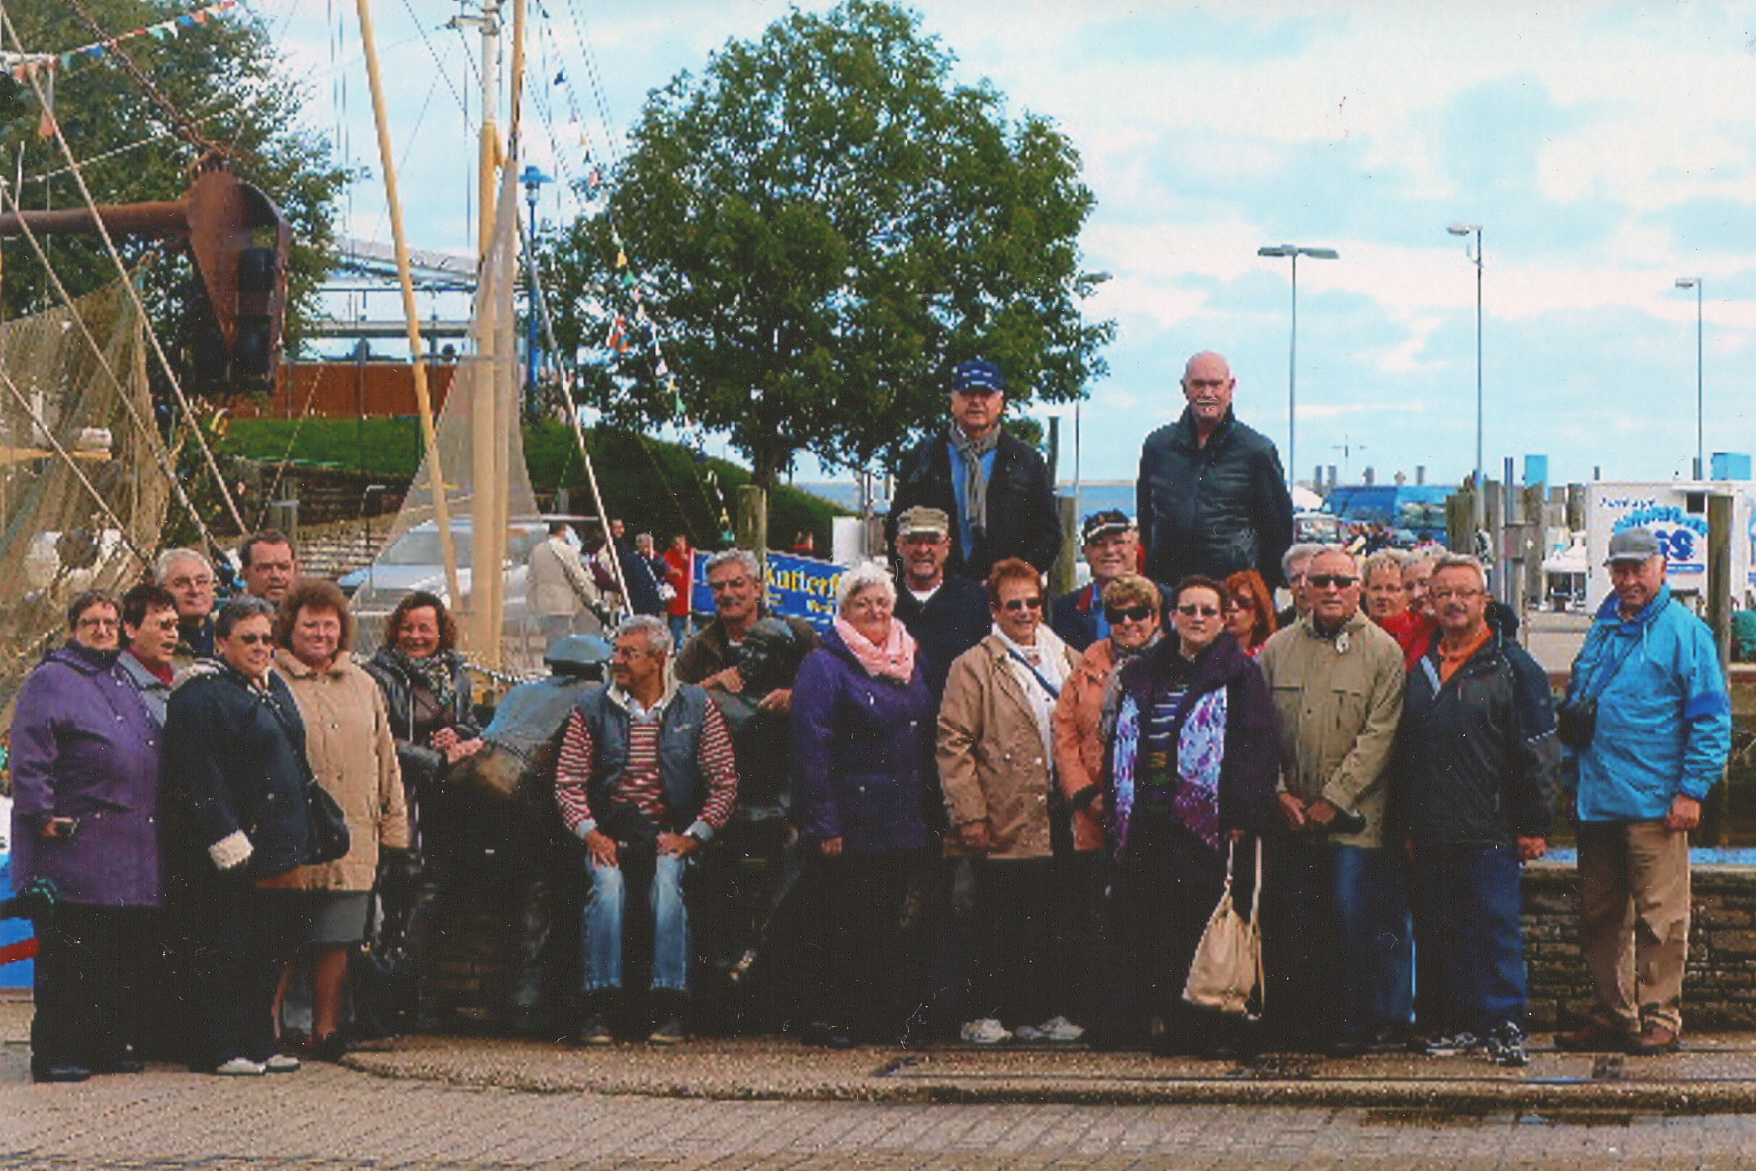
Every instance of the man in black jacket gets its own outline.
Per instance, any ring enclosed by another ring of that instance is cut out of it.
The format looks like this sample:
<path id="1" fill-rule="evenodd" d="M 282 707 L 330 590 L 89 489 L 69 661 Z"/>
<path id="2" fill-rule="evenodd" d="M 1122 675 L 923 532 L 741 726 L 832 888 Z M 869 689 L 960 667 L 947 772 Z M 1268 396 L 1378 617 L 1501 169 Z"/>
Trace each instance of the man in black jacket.
<path id="1" fill-rule="evenodd" d="M 1005 384 L 997 366 L 979 359 L 962 363 L 954 372 L 950 400 L 953 423 L 946 433 L 929 437 L 906 456 L 900 468 L 886 528 L 888 542 L 895 544 L 899 516 L 913 507 L 925 506 L 943 511 L 952 520 L 951 549 L 945 572 L 984 581 L 996 561 L 1019 556 L 1046 574 L 1058 554 L 1062 540 L 1050 476 L 1040 453 L 1004 431 L 1001 424 L 1005 403 Z"/>
<path id="2" fill-rule="evenodd" d="M 1153 431 L 1143 443 L 1137 486 L 1137 516 L 1141 543 L 1147 548 L 1147 577 L 1174 584 L 1189 574 L 1203 574 L 1222 581 L 1238 570 L 1256 569 L 1271 588 L 1284 583 L 1280 558 L 1293 540 L 1292 503 L 1276 448 L 1266 437 L 1237 421 L 1231 409 L 1236 382 L 1224 357 L 1205 351 L 1188 360 L 1182 385 L 1188 405 L 1178 421 Z"/>
<path id="3" fill-rule="evenodd" d="M 1442 1055 L 1480 1046 L 1503 1065 L 1525 1064 L 1523 1026 L 1527 996 L 1521 929 L 1520 865 L 1545 853 L 1560 762 L 1546 676 L 1514 637 L 1516 619 L 1489 608 L 1484 570 L 1472 556 L 1446 555 L 1437 560 L 1428 592 L 1436 608 L 1441 637 L 1410 670 L 1390 783 L 1390 824 L 1409 849 L 1417 954 L 1422 955 L 1420 1014 L 1426 1052 Z"/>

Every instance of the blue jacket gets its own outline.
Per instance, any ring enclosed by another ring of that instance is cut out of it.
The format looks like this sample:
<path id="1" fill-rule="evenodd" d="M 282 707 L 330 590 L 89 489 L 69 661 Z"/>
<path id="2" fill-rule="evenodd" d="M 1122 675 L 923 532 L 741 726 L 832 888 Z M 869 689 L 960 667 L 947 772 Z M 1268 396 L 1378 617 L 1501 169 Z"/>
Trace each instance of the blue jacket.
<path id="1" fill-rule="evenodd" d="M 1666 817 L 1676 794 L 1702 800 L 1723 772 L 1730 748 L 1731 710 L 1727 687 L 1709 629 L 1664 587 L 1632 621 L 1621 620 L 1615 594 L 1605 600 L 1574 664 L 1568 695 L 1597 694 L 1598 706 L 1594 738 L 1584 752 L 1567 751 L 1564 776 L 1576 788 L 1578 817 L 1583 821 L 1656 820 Z"/>
<path id="2" fill-rule="evenodd" d="M 840 835 L 848 852 L 861 853 L 920 848 L 925 840 L 921 809 L 925 746 L 934 737 L 933 702 L 925 683 L 919 654 L 908 686 L 869 675 L 853 656 L 833 628 L 823 636 L 823 645 L 804 659 L 793 690 L 792 721 L 793 815 L 803 838 L 815 842 Z"/>

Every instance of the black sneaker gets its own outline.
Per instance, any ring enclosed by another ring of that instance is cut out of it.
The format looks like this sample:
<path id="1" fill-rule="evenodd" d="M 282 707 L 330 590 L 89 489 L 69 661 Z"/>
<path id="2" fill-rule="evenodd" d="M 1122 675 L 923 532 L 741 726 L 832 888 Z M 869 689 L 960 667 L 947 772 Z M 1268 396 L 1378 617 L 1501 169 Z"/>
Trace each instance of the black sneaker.
<path id="1" fill-rule="evenodd" d="M 595 1011 L 588 1013 L 577 1034 L 578 1042 L 587 1045 L 607 1045 L 613 1042 L 613 1034 L 609 1024 L 607 1014 Z"/>
<path id="2" fill-rule="evenodd" d="M 671 1015 L 664 1018 L 658 1026 L 654 1028 L 647 1038 L 649 1044 L 658 1045 L 672 1045 L 681 1043 L 687 1039 L 687 1033 L 682 1017 L 675 1015 Z"/>
<path id="3" fill-rule="evenodd" d="M 1506 1067 L 1524 1067 L 1528 1060 L 1525 1045 L 1525 1037 L 1519 1026 L 1512 1022 L 1505 1022 L 1491 1030 L 1486 1039 L 1485 1045 L 1487 1056 L 1497 1064 Z"/>

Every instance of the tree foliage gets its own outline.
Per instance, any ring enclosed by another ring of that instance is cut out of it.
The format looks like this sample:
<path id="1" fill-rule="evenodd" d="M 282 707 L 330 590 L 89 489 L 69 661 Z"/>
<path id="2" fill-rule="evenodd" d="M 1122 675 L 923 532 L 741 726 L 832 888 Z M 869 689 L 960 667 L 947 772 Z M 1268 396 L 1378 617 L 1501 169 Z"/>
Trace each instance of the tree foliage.
<path id="1" fill-rule="evenodd" d="M 292 226 L 287 343 L 292 350 L 317 311 L 316 291 L 334 256 L 334 212 L 349 175 L 335 164 L 328 142 L 299 123 L 304 90 L 287 69 L 266 30 L 240 6 L 228 15 L 180 30 L 176 38 L 132 37 L 118 45 L 171 105 L 232 158 L 237 173 L 273 197 Z M 97 202 L 114 203 L 179 199 L 203 150 L 177 136 L 175 119 L 111 57 L 78 60 L 53 78 L 53 109 Z M 29 84 L 11 89 L 0 102 L 8 178 L 24 175 L 17 200 L 26 209 L 79 207 L 84 201 L 55 141 L 38 135 L 43 111 Z M 4 8 L 18 39 L 6 49 L 58 54 L 102 39 L 66 0 L 6 0 Z M 153 321 L 173 352 L 188 346 L 183 293 L 193 268 L 181 257 L 152 263 L 145 279 Z M 76 296 L 115 279 L 115 268 L 96 236 L 59 236 L 48 244 L 51 260 L 64 285 Z M 8 316 L 31 312 L 58 302 L 27 241 L 19 238 L 5 243 L 4 307 Z M 79 0 L 79 6 L 111 37 L 175 16 L 196 7 L 182 0 Z M 164 250 L 163 241 L 117 240 L 118 248 L 130 263 Z"/>
<path id="2" fill-rule="evenodd" d="M 1092 282 L 1079 272 L 1078 234 L 1093 205 L 1073 147 L 1046 119 L 1028 114 L 1010 121 L 993 86 L 954 84 L 952 55 L 903 8 L 876 0 L 849 0 L 825 15 L 792 11 L 755 42 L 728 42 L 697 77 L 684 73 L 649 97 L 602 212 L 580 218 L 549 243 L 543 260 L 562 346 L 594 353 L 586 398 L 614 421 L 633 427 L 689 419 L 728 433 L 766 485 L 804 449 L 830 462 L 869 467 L 944 419 L 947 370 L 978 354 L 1001 365 L 1018 400 L 1073 400 L 1106 368 L 1099 353 L 1114 325 L 1084 320 L 1079 307 Z M 630 349 L 616 354 L 604 345 L 618 313 L 628 322 Z M 675 378 L 675 394 L 656 373 L 655 338 Z"/>

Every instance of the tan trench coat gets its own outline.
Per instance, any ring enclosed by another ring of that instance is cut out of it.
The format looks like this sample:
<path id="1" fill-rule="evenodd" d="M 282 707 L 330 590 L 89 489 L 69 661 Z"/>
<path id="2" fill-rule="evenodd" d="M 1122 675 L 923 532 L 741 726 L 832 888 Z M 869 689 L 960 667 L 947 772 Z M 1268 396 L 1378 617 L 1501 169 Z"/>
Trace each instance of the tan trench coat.
<path id="1" fill-rule="evenodd" d="M 998 635 L 991 634 L 952 663 L 939 713 L 936 754 L 942 787 L 952 827 L 987 819 L 995 847 L 985 856 L 1006 859 L 1041 857 L 1051 854 L 1048 804 L 1052 765 L 1024 690 L 1008 663 L 1005 647 Z M 1062 644 L 1063 674 L 1070 676 L 1077 661 L 1073 652 Z M 947 848 L 954 853 L 967 852 L 954 844 Z"/>
<path id="2" fill-rule="evenodd" d="M 380 845 L 407 849 L 411 840 L 403 787 L 383 696 L 375 681 L 344 652 L 327 672 L 317 673 L 283 649 L 276 652 L 276 666 L 294 696 L 305 726 L 307 756 L 317 780 L 342 805 L 352 841 L 348 855 L 335 862 L 299 868 L 271 884 L 277 887 L 341 891 L 367 891 L 374 885 Z"/>

